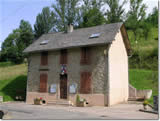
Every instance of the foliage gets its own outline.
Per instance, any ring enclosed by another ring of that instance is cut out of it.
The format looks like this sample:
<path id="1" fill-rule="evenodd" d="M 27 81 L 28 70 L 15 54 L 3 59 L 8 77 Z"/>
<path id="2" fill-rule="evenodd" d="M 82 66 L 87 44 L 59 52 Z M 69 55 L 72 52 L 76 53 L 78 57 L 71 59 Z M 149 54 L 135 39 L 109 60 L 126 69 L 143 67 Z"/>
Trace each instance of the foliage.
<path id="1" fill-rule="evenodd" d="M 125 0 L 123 1 L 121 5 L 120 6 L 119 0 L 104 0 L 107 4 L 109 8 L 109 11 L 108 9 L 106 13 L 107 19 L 107 23 L 113 23 L 123 21 L 123 18 L 125 9 L 123 8 L 127 1 Z"/>
<path id="2" fill-rule="evenodd" d="M 78 6 L 79 0 L 56 0 L 56 4 L 53 4 L 52 6 L 54 9 L 55 13 L 57 17 L 57 24 L 56 29 L 59 31 L 66 31 L 67 27 L 67 25 L 71 24 L 76 25 L 77 22 L 79 18 L 79 8 Z"/>
<path id="3" fill-rule="evenodd" d="M 143 103 L 144 106 L 149 104 L 149 103 L 146 99 Z"/>
<path id="4" fill-rule="evenodd" d="M 148 33 L 148 37 L 146 40 L 144 36 L 141 36 L 141 37 L 137 43 L 135 43 L 133 39 L 133 35 L 132 31 L 129 30 L 128 33 L 130 42 L 131 42 L 132 51 L 132 55 L 133 56 L 129 57 L 129 67 L 132 68 L 138 68 L 145 69 L 158 70 L 158 40 L 154 38 L 157 38 L 158 36 L 158 28 L 152 28 L 154 27 L 150 28 L 150 33 Z M 138 35 L 139 36 L 140 32 Z"/>
<path id="5" fill-rule="evenodd" d="M 144 25 L 140 22 L 143 22 L 145 18 L 146 14 L 146 11 L 145 13 L 147 6 L 141 2 L 143 2 L 143 0 L 130 0 L 130 9 L 128 13 L 127 14 L 127 19 L 125 23 L 126 23 L 126 26 L 127 28 L 132 30 L 134 34 L 134 38 L 135 42 L 139 39 L 137 35 L 139 34 L 137 33 L 143 33 L 143 31 L 140 27 L 140 25 Z"/>
<path id="6" fill-rule="evenodd" d="M 56 18 L 57 20 L 56 16 L 53 11 L 51 11 L 49 7 L 45 7 L 41 10 L 43 11 L 37 15 L 35 24 L 34 25 L 35 37 L 38 38 L 42 35 L 42 34 L 47 33 L 52 29 L 52 31 L 56 31 L 54 27 L 56 24 Z"/>
<path id="7" fill-rule="evenodd" d="M 24 55 L 23 51 L 27 46 L 31 44 L 34 36 L 33 35 L 32 28 L 28 21 L 21 20 L 19 28 L 16 29 L 10 34 L 9 35 L 4 41 L 2 44 L 1 60 L 4 61 L 10 61 L 16 63 L 22 63 L 26 55 Z"/>
<path id="8" fill-rule="evenodd" d="M 129 83 L 137 89 L 139 90 L 140 89 L 152 89 L 152 95 L 150 99 L 148 101 L 153 104 L 153 96 L 158 95 L 158 71 L 146 70 L 142 69 L 144 70 L 140 69 L 130 69 L 129 72 Z"/>
<path id="9" fill-rule="evenodd" d="M 152 13 L 150 13 L 147 19 L 147 22 L 152 24 L 154 27 L 158 27 L 158 8 L 156 7 L 154 7 L 152 11 Z"/>
<path id="10" fill-rule="evenodd" d="M 91 9 L 84 14 L 83 19 L 82 27 L 89 27 L 99 25 L 104 24 L 106 20 L 105 19 L 101 11 L 100 10 L 96 8 L 93 8 Z"/>
<path id="11" fill-rule="evenodd" d="M 80 96 L 78 94 L 76 97 L 76 103 L 80 102 Z"/>
<path id="12" fill-rule="evenodd" d="M 18 43 L 20 44 L 20 41 L 22 45 L 23 43 L 25 48 L 26 47 L 28 46 L 32 43 L 34 36 L 33 35 L 33 31 L 31 25 L 28 21 L 21 20 L 20 23 L 19 27 L 20 31 L 20 39 Z M 23 47 L 21 51 L 24 49 Z M 20 47 L 22 47 L 21 45 Z"/>

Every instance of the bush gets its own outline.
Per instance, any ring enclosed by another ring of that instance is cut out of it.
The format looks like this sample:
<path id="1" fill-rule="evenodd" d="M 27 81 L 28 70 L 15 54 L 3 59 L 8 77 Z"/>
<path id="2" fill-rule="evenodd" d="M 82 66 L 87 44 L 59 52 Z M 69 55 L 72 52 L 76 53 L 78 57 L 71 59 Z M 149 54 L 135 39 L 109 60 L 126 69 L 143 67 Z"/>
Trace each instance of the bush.
<path id="1" fill-rule="evenodd" d="M 146 99 L 143 103 L 144 106 L 149 104 L 149 103 Z"/>
<path id="2" fill-rule="evenodd" d="M 80 97 L 81 96 L 77 95 L 76 100 L 77 103 L 80 102 Z"/>
<path id="3" fill-rule="evenodd" d="M 158 70 L 158 47 L 157 47 L 152 50 L 147 51 L 143 51 L 139 50 L 140 51 L 136 50 L 136 52 L 134 49 L 132 57 L 129 58 L 129 64 L 130 68 L 145 69 Z"/>

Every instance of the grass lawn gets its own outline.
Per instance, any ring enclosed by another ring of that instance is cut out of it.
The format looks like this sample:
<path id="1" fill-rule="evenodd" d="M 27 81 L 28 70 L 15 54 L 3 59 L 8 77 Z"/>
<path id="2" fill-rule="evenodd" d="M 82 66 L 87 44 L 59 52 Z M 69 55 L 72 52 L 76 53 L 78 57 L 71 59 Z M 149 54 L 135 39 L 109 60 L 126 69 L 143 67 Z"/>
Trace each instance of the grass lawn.
<path id="1" fill-rule="evenodd" d="M 2 95 L 5 102 L 6 101 L 11 101 L 15 99 L 16 93 L 18 91 L 22 91 L 23 94 L 21 94 L 25 97 L 26 84 L 27 76 L 27 68 L 26 64 L 24 64 L 14 65 L 8 62 L 6 63 L 0 63 L 0 95 Z"/>
<path id="2" fill-rule="evenodd" d="M 129 76 L 130 84 L 136 88 L 139 89 L 152 89 L 152 96 L 150 100 L 149 98 L 149 102 L 153 104 L 153 96 L 158 95 L 158 71 L 145 70 L 135 69 L 130 69 L 129 72 Z"/>

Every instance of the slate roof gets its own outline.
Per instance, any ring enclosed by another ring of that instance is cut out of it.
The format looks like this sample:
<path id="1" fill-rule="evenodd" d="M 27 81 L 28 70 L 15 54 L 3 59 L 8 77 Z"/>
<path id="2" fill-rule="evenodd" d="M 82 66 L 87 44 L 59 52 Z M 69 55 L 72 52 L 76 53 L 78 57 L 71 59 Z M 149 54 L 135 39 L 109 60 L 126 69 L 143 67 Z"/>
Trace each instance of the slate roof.
<path id="1" fill-rule="evenodd" d="M 119 22 L 121 23 L 106 24 L 98 26 L 86 28 L 77 29 L 70 33 L 66 33 L 62 32 L 52 33 L 44 34 L 38 39 L 23 51 L 27 53 L 41 51 L 46 51 L 62 49 L 66 48 L 79 47 L 87 46 L 104 44 L 108 44 L 112 42 L 114 40 L 117 33 L 120 29 L 123 24 L 123 23 Z M 92 35 L 90 34 L 100 33 L 100 36 L 97 38 L 88 38 Z M 45 40 L 49 40 L 48 43 L 48 44 L 41 45 L 40 43 Z"/>

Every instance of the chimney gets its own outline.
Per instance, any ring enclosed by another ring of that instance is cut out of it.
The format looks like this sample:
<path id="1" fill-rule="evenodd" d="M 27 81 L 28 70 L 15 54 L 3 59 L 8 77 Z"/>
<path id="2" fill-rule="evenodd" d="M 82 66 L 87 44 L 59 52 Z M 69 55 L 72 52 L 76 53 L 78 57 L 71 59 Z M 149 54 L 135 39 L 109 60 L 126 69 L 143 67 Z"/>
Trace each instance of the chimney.
<path id="1" fill-rule="evenodd" d="M 67 27 L 67 33 L 69 33 L 73 32 L 73 25 L 71 24 L 70 23 Z"/>

